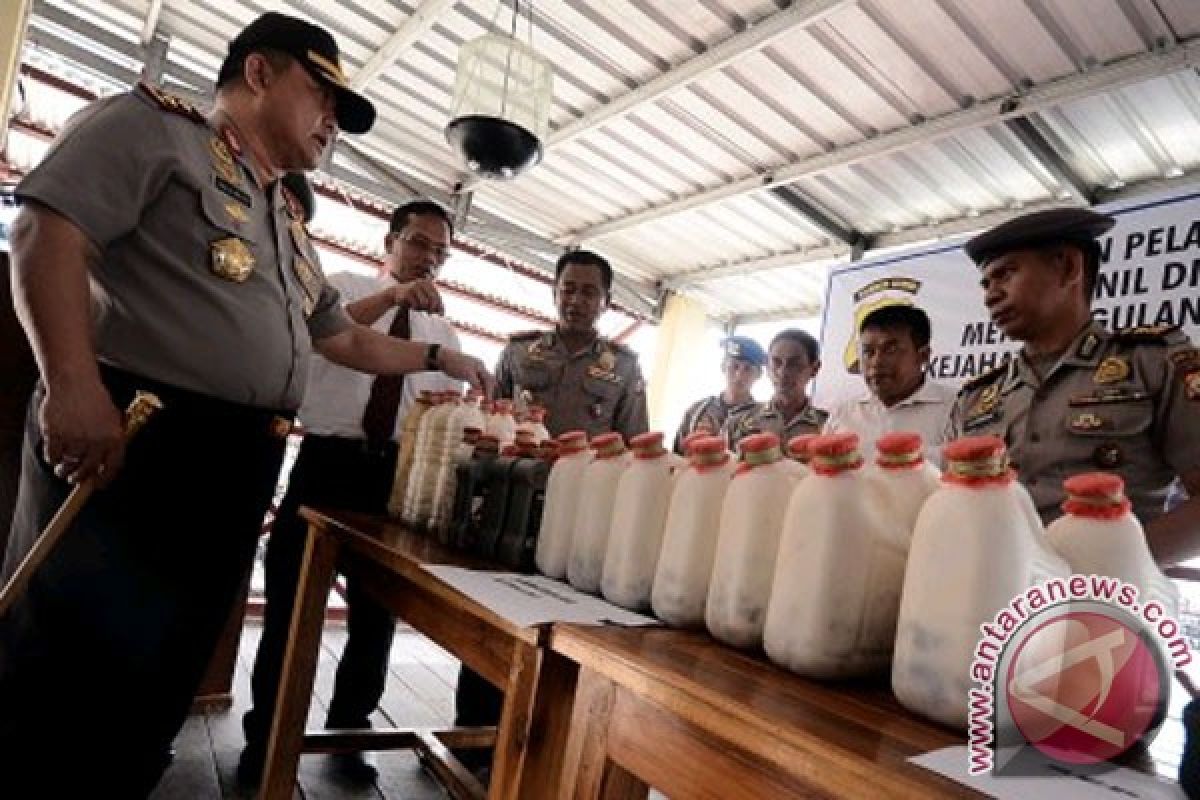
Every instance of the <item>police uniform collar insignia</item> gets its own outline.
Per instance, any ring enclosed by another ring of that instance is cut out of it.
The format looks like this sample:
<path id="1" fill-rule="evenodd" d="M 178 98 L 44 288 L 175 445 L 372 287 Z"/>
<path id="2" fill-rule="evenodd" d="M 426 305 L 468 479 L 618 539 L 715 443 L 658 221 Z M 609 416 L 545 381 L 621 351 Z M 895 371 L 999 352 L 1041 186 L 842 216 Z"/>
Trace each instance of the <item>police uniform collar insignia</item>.
<path id="1" fill-rule="evenodd" d="M 292 219 L 303 223 L 304 217 L 304 209 L 298 197 L 287 187 L 281 185 L 280 190 L 289 215 Z"/>
<path id="2" fill-rule="evenodd" d="M 239 137 L 231 125 L 222 125 L 219 130 L 222 138 L 234 155 L 239 158 L 242 156 L 243 152 Z"/>
<path id="3" fill-rule="evenodd" d="M 238 237 L 229 237 L 212 242 L 210 246 L 210 267 L 214 273 L 220 277 L 233 282 L 242 283 L 249 278 L 255 267 L 255 258 L 245 243 Z"/>
<path id="4" fill-rule="evenodd" d="M 987 414 L 993 411 L 998 406 L 1001 388 L 999 384 L 993 383 L 985 388 L 968 414 L 972 417 Z"/>
<path id="5" fill-rule="evenodd" d="M 1095 331 L 1088 331 L 1081 340 L 1075 354 L 1077 358 L 1083 361 L 1090 361 L 1095 355 L 1101 343 L 1101 338 Z"/>
<path id="6" fill-rule="evenodd" d="M 235 202 L 227 202 L 224 206 L 224 210 L 231 220 L 238 224 L 245 224 L 248 220 L 248 215 L 242 205 Z"/>
<path id="7" fill-rule="evenodd" d="M 1130 364 L 1125 358 L 1118 356 L 1108 356 L 1100 363 L 1093 376 L 1094 383 L 1102 385 L 1118 383 L 1126 379 L 1130 373 Z"/>

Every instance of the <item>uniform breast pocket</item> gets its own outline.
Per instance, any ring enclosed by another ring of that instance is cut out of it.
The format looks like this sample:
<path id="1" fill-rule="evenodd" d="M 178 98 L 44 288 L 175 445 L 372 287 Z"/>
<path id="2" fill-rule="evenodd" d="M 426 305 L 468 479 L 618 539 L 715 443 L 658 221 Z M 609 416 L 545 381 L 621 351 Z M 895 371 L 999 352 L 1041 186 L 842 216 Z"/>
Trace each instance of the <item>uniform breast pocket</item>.
<path id="1" fill-rule="evenodd" d="M 1120 402 L 1110 402 L 1090 401 L 1086 399 L 1073 399 L 1069 408 L 1066 423 L 1067 430 L 1074 435 L 1088 437 L 1128 437 L 1143 434 L 1149 429 L 1153 416 L 1153 407 L 1150 399 Z"/>
<path id="2" fill-rule="evenodd" d="M 1153 417 L 1153 407 L 1150 399 L 1143 399 L 1114 402 L 1077 398 L 1072 400 L 1064 423 L 1068 433 L 1070 453 L 1065 453 L 1064 463 L 1087 464 L 1103 470 L 1112 470 L 1141 461 L 1150 445 L 1148 433 Z"/>
<path id="3" fill-rule="evenodd" d="M 254 241 L 247 234 L 250 227 L 250 210 L 238 201 L 213 192 L 204 192 L 201 197 L 201 207 L 208 226 L 208 269 L 219 278 L 240 284 L 250 277 L 258 265 L 259 253 Z"/>
<path id="4" fill-rule="evenodd" d="M 614 381 L 592 377 L 586 377 L 583 382 L 583 387 L 590 401 L 589 412 L 591 418 L 610 422 L 615 415 L 616 407 L 622 391 L 622 386 Z"/>

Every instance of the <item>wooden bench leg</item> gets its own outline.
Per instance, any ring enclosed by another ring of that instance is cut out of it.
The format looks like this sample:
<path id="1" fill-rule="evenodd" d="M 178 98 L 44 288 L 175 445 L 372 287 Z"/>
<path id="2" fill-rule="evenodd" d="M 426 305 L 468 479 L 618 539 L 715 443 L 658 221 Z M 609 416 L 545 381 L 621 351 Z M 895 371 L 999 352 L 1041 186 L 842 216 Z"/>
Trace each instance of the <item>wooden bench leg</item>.
<path id="1" fill-rule="evenodd" d="M 616 687 L 611 681 L 584 668 L 579 675 L 570 732 L 566 742 L 559 796 L 560 800 L 645 800 L 649 791 L 646 784 L 609 759 L 607 749 L 608 732 L 612 717 Z"/>
<path id="2" fill-rule="evenodd" d="M 519 641 L 514 644 L 512 658 L 498 730 L 488 795 L 489 800 L 522 800 L 520 784 L 529 736 L 535 695 L 538 685 L 543 652 L 536 646 Z"/>
<path id="3" fill-rule="evenodd" d="M 546 648 L 542 653 L 542 662 L 531 720 L 530 739 L 526 749 L 525 765 L 521 773 L 519 797 L 523 800 L 558 800 L 564 760 L 571 727 L 571 721 L 578 678 L 578 666 L 572 661 Z"/>
<path id="4" fill-rule="evenodd" d="M 335 539 L 310 524 L 304 558 L 283 666 L 275 711 L 266 753 L 260 800 L 291 800 L 312 694 L 327 601 L 339 548 Z"/>

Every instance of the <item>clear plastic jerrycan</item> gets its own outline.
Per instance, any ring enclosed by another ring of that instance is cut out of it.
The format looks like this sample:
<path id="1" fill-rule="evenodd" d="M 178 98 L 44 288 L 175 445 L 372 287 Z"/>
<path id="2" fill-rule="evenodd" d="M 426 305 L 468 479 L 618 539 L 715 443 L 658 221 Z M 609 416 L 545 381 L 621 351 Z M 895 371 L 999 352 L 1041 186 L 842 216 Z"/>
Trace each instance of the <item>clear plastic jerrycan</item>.
<path id="1" fill-rule="evenodd" d="M 620 433 L 610 432 L 596 437 L 591 441 L 594 457 L 584 470 L 567 568 L 567 580 L 577 589 L 594 593 L 599 591 L 606 554 L 616 492 L 621 477 L 631 460 Z"/>
<path id="2" fill-rule="evenodd" d="M 585 431 L 578 430 L 564 433 L 558 437 L 558 452 L 548 478 L 535 558 L 538 569 L 548 577 L 560 580 L 565 578 L 574 530 L 576 513 L 583 484 L 583 474 L 592 457 Z"/>
<path id="3" fill-rule="evenodd" d="M 617 490 L 601 582 L 602 595 L 611 602 L 632 610 L 649 609 L 654 576 L 661 549 L 668 507 L 676 478 L 684 461 L 663 447 L 663 433 L 649 432 L 634 437 L 629 441 L 634 459 L 621 477 Z"/>
<path id="4" fill-rule="evenodd" d="M 1029 587 L 1049 579 L 1070 576 L 1070 567 L 1051 549 L 1030 497 L 1009 467 L 1004 442 L 996 436 L 961 438 L 942 448 L 946 467 L 940 488 L 931 495 L 918 515 L 908 560 L 898 622 L 892 674 L 892 686 L 897 699 L 909 709 L 961 730 L 967 726 L 971 662 L 984 625 Z"/>
<path id="5" fill-rule="evenodd" d="M 892 432 L 883 435 L 875 443 L 876 459 L 873 467 L 868 468 L 880 481 L 886 493 L 888 508 L 900 519 L 910 538 L 920 510 L 928 498 L 941 485 L 941 471 L 924 457 L 923 440 L 918 432 Z"/>
<path id="6" fill-rule="evenodd" d="M 404 509 L 405 497 L 413 463 L 416 443 L 421 420 L 425 414 L 432 406 L 432 392 L 423 389 L 419 394 L 404 419 L 392 487 L 387 505 L 388 513 L 394 517 L 400 517 Z"/>
<path id="7" fill-rule="evenodd" d="M 771 660 L 799 674 L 820 678 L 847 678 L 885 671 L 890 662 L 910 532 L 888 505 L 888 498 L 877 475 L 864 469 L 857 433 L 840 433 L 816 437 L 807 444 L 812 474 L 800 482 L 790 496 L 784 519 L 764 632 L 764 648 Z"/>
<path id="8" fill-rule="evenodd" d="M 734 472 L 735 464 L 721 436 L 703 436 L 685 441 L 690 463 L 680 474 L 671 496 L 664 528 L 663 540 L 654 579 L 651 602 L 655 615 L 672 626 L 684 628 L 703 628 L 705 620 L 705 609 L 719 532 L 722 506 Z"/>
<path id="9" fill-rule="evenodd" d="M 722 506 L 717 547 L 705 613 L 706 624 L 713 637 L 736 647 L 755 648 L 761 644 L 784 513 L 788 498 L 800 474 L 795 463 L 784 459 L 777 437 L 770 432 L 745 437 L 739 444 L 740 460 Z"/>
<path id="10" fill-rule="evenodd" d="M 1150 602 L 1158 602 L 1165 615 L 1178 619 L 1179 595 L 1177 587 L 1157 566 L 1149 550 L 1142 525 L 1131 511 L 1131 503 L 1125 495 L 1123 478 L 1114 474 L 1097 472 L 1073 476 L 1063 481 L 1067 499 L 1063 506 L 1065 515 L 1048 525 L 1047 536 L 1051 545 L 1068 563 L 1075 574 L 1106 576 L 1116 578 L 1139 589 L 1137 602 L 1141 607 Z"/>

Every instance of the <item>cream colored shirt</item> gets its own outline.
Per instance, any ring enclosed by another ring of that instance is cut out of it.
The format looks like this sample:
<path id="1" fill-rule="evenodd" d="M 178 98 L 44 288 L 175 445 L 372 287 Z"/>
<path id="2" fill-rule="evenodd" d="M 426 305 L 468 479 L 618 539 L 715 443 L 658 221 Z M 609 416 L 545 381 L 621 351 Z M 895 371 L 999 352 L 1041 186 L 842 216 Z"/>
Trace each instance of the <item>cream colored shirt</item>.
<path id="1" fill-rule="evenodd" d="M 362 419 L 375 376 L 337 365 L 314 352 L 311 362 L 306 394 L 298 416 L 307 433 L 348 438 L 363 439 Z M 420 391 L 461 391 L 463 385 L 439 372 L 417 372 L 406 376 L 393 439 L 398 439 L 406 414 Z M 461 350 L 458 336 L 449 322 L 443 317 L 417 311 L 409 311 L 411 341 L 437 343 L 449 349 Z M 348 304 L 380 291 L 392 283 L 392 278 L 374 278 L 348 273 L 336 273 L 328 276 L 328 281 L 340 291 L 343 301 Z M 369 327 L 386 335 L 396 312 L 394 306 Z"/>
<path id="2" fill-rule="evenodd" d="M 952 388 L 927 378 L 913 394 L 889 408 L 869 391 L 859 398 L 843 402 L 832 410 L 824 428 L 825 433 L 853 431 L 858 434 L 864 458 L 870 461 L 874 459 L 876 441 L 885 433 L 897 431 L 912 431 L 920 434 L 924 443 L 926 458 L 936 464 L 941 465 L 940 448 L 943 442 L 957 392 Z"/>

